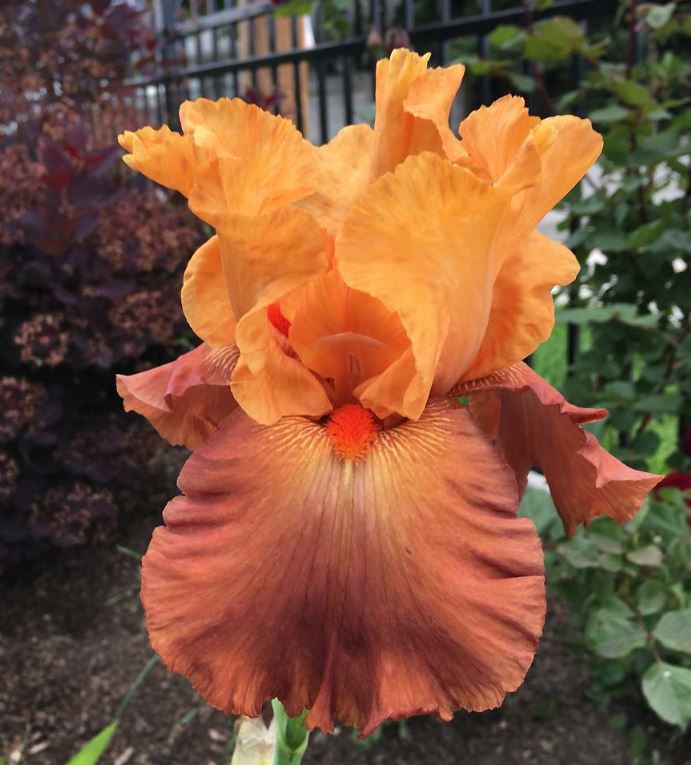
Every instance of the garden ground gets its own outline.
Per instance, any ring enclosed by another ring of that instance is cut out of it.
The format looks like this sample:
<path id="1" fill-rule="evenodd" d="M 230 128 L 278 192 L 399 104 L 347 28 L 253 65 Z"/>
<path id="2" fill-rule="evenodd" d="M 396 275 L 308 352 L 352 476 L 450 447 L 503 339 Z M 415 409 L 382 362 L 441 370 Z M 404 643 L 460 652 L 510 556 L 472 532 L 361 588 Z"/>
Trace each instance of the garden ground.
<path id="1" fill-rule="evenodd" d="M 138 560 L 124 550 L 143 551 L 157 516 L 132 514 L 118 538 L 106 544 L 56 556 L 0 579 L 0 761 L 8 765 L 64 765 L 83 743 L 109 723 L 134 677 L 152 656 L 143 628 L 138 596 Z M 523 688 L 508 697 L 502 709 L 481 715 L 460 713 L 450 725 L 428 718 L 413 719 L 404 727 L 389 724 L 378 738 L 357 746 L 348 730 L 331 737 L 314 734 L 304 763 L 330 765 L 452 765 L 631 765 L 638 762 L 631 753 L 631 735 L 611 724 L 616 715 L 597 711 L 587 697 L 587 670 L 558 638 L 564 620 L 563 607 L 552 602 L 544 639 Z M 231 720 L 203 705 L 182 677 L 172 676 L 160 664 L 153 669 L 124 715 L 123 722 L 102 762 L 106 765 L 228 765 L 233 744 Z M 645 764 L 691 765 L 691 743 L 657 726 L 635 709 L 636 724 L 646 732 L 650 755 Z"/>

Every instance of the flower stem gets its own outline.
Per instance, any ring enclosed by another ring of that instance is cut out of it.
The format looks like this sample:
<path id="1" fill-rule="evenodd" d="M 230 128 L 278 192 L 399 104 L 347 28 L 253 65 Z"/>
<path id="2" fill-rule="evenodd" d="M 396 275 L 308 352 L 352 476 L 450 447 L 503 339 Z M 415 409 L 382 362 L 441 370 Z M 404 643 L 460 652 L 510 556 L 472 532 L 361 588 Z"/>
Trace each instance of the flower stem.
<path id="1" fill-rule="evenodd" d="M 275 743 L 273 761 L 273 765 L 299 765 L 307 748 L 309 736 L 309 732 L 304 725 L 304 720 L 307 714 L 306 709 L 297 717 L 288 716 L 283 705 L 278 699 L 273 699 L 272 704 L 275 721 Z"/>

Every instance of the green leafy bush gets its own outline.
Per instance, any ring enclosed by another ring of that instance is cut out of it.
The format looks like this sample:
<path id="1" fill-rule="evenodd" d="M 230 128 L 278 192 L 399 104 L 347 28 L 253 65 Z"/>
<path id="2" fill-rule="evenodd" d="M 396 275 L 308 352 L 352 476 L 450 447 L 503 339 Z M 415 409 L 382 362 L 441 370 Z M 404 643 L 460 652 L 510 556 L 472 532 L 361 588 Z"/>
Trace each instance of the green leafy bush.
<path id="1" fill-rule="evenodd" d="M 572 111 L 591 118 L 606 140 L 597 171 L 566 198 L 561 225 L 567 243 L 581 261 L 581 282 L 570 289 L 561 320 L 571 326 L 571 339 L 581 335 L 565 385 L 567 396 L 580 404 L 606 406 L 610 411 L 610 428 L 604 440 L 622 459 L 638 466 L 681 468 L 683 457 L 676 445 L 691 410 L 691 204 L 689 83 L 691 79 L 691 9 L 688 4 L 621 2 L 613 22 L 587 31 L 582 24 L 566 16 L 537 19 L 523 27 L 501 25 L 490 35 L 491 55 L 483 60 L 458 52 L 474 73 L 504 79 L 509 90 L 526 92 L 532 110 L 544 115 Z M 569 83 L 575 65 L 584 75 L 575 91 Z M 551 2 L 533 4 L 535 12 Z"/>
<path id="2" fill-rule="evenodd" d="M 548 584 L 571 605 L 566 638 L 577 650 L 586 654 L 591 661 L 592 695 L 603 706 L 616 699 L 643 699 L 662 720 L 683 729 L 691 723 L 691 510 L 678 490 L 665 490 L 657 497 L 651 497 L 633 520 L 621 527 L 605 516 L 594 519 L 587 530 L 582 528 L 573 538 L 565 539 L 548 495 L 538 490 L 529 490 L 522 510 L 532 518 L 545 541 Z"/>

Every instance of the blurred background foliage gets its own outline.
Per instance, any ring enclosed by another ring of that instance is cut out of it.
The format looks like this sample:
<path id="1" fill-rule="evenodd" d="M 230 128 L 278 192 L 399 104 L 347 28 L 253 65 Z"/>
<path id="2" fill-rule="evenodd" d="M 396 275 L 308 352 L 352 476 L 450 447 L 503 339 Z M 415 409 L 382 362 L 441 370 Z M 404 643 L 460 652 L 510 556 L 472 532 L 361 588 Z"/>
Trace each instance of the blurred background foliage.
<path id="1" fill-rule="evenodd" d="M 114 390 L 114 373 L 173 358 L 188 341 L 178 299 L 182 269 L 202 234 L 185 208 L 171 203 L 168 196 L 121 172 L 120 151 L 107 127 L 130 65 L 130 50 L 145 47 L 147 31 L 135 10 L 127 4 L 112 5 L 106 0 L 40 0 L 34 4 L 11 0 L 0 6 L 0 204 L 3 211 L 0 259 L 0 571 L 9 564 L 35 558 L 51 546 L 69 547 L 104 538 L 116 525 L 119 506 L 145 505 L 158 473 L 152 462 L 160 450 L 159 439 L 136 421 L 121 416 L 121 403 Z"/>

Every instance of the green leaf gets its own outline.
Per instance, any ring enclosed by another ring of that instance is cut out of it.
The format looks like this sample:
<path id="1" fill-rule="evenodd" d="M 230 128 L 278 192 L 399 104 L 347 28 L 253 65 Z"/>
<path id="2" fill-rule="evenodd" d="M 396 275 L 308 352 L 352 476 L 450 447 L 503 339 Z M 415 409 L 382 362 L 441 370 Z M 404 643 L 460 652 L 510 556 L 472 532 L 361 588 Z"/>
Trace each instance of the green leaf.
<path id="1" fill-rule="evenodd" d="M 576 536 L 557 546 L 557 551 L 576 569 L 595 568 L 599 568 L 598 550 L 590 541 L 583 536 Z"/>
<path id="2" fill-rule="evenodd" d="M 67 765 L 95 765 L 100 759 L 106 750 L 118 726 L 118 722 L 116 719 L 84 745 L 80 751 L 70 759 Z"/>
<path id="3" fill-rule="evenodd" d="M 564 309 L 557 312 L 557 319 L 561 322 L 568 322 L 574 324 L 603 323 L 615 320 L 631 326 L 640 326 L 644 327 L 655 326 L 658 322 L 658 317 L 652 314 L 637 314 L 637 306 L 630 304 L 616 303 L 608 306 Z"/>
<path id="4" fill-rule="evenodd" d="M 668 229 L 662 236 L 662 240 L 667 244 L 674 248 L 679 250 L 687 254 L 691 254 L 691 238 L 688 233 L 677 229 Z"/>
<path id="5" fill-rule="evenodd" d="M 613 85 L 616 93 L 623 102 L 632 106 L 652 108 L 654 103 L 646 87 L 632 80 L 622 80 L 618 81 L 614 81 Z"/>
<path id="6" fill-rule="evenodd" d="M 593 543 L 603 552 L 613 554 L 623 553 L 624 549 L 625 535 L 621 527 L 611 519 L 606 517 L 600 517 L 593 520 L 588 529 L 588 536 Z"/>
<path id="7" fill-rule="evenodd" d="M 530 518 L 534 524 L 539 535 L 543 538 L 555 539 L 563 536 L 563 530 L 562 525 L 551 498 L 547 491 L 528 487 L 520 504 L 519 515 Z"/>
<path id="8" fill-rule="evenodd" d="M 683 729 L 691 722 L 691 670 L 661 662 L 656 662 L 647 670 L 642 679 L 642 690 L 645 697 L 651 707 L 660 718 L 671 724 L 676 725 Z"/>
<path id="9" fill-rule="evenodd" d="M 512 25 L 498 25 L 489 36 L 489 40 L 492 46 L 501 50 L 509 49 L 523 43 L 525 36 L 525 32 L 519 27 Z"/>
<path id="10" fill-rule="evenodd" d="M 586 629 L 586 637 L 589 645 L 597 654 L 606 658 L 618 658 L 626 656 L 634 650 L 646 646 L 646 635 L 642 626 L 615 608 L 605 606 L 594 612 L 588 622 Z"/>
<path id="11" fill-rule="evenodd" d="M 649 545 L 627 553 L 626 557 L 631 562 L 639 566 L 648 567 L 658 567 L 662 562 L 663 558 L 663 554 L 660 548 L 655 545 Z"/>
<path id="12" fill-rule="evenodd" d="M 533 92 L 535 88 L 535 83 L 533 77 L 512 71 L 509 75 L 510 80 L 515 87 L 522 92 L 527 93 Z"/>
<path id="13" fill-rule="evenodd" d="M 637 592 L 636 597 L 636 602 L 639 612 L 645 616 L 659 612 L 664 606 L 666 599 L 665 585 L 661 582 L 653 579 L 649 579 L 642 583 Z"/>
<path id="14" fill-rule="evenodd" d="M 634 405 L 634 409 L 639 412 L 655 414 L 676 414 L 680 409 L 683 403 L 682 397 L 677 394 L 670 394 L 655 394 L 639 398 Z"/>
<path id="15" fill-rule="evenodd" d="M 275 17 L 285 17 L 311 14 L 313 4 L 312 0 L 289 0 L 289 1 L 281 4 L 274 7 L 273 12 Z"/>
<path id="16" fill-rule="evenodd" d="M 675 9 L 675 2 L 662 5 L 654 4 L 649 5 L 647 12 L 644 16 L 646 24 L 656 30 L 662 27 L 671 19 Z"/>
<path id="17" fill-rule="evenodd" d="M 664 229 L 664 222 L 660 218 L 649 223 L 645 223 L 634 230 L 628 238 L 627 243 L 630 248 L 636 248 L 644 246 L 656 241 L 661 235 Z"/>
<path id="18" fill-rule="evenodd" d="M 691 653 L 691 609 L 672 611 L 664 614 L 654 629 L 653 633 L 655 637 L 661 644 L 670 649 L 687 653 Z"/>
<path id="19" fill-rule="evenodd" d="M 631 111 L 617 104 L 611 104 L 607 106 L 593 111 L 588 115 L 593 122 L 606 125 L 622 121 L 630 117 Z"/>

